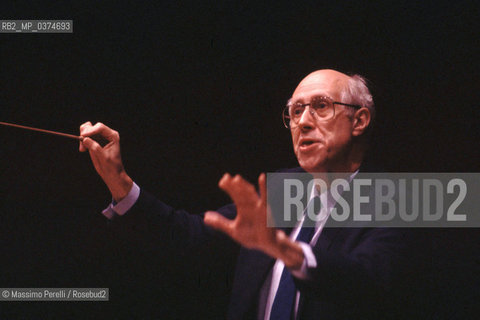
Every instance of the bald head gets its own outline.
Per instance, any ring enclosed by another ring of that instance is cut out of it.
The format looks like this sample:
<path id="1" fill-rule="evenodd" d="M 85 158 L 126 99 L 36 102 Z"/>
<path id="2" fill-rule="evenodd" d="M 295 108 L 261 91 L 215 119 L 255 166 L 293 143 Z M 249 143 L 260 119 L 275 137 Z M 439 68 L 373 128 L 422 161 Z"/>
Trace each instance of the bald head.
<path id="1" fill-rule="evenodd" d="M 299 84 L 291 97 L 302 98 L 297 96 L 305 91 L 309 91 L 317 89 L 334 93 L 338 93 L 331 97 L 336 100 L 341 98 L 339 95 L 347 88 L 350 77 L 343 73 L 334 70 L 328 69 L 324 69 L 315 71 L 306 76 Z"/>

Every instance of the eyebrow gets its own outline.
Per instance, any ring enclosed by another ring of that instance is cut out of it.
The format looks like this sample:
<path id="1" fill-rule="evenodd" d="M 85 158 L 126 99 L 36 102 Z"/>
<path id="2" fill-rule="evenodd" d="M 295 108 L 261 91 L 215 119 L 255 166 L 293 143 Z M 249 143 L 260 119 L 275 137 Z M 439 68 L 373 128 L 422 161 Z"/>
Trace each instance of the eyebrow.
<path id="1" fill-rule="evenodd" d="M 288 99 L 286 104 L 287 106 L 293 103 L 297 103 L 299 102 L 303 104 L 305 101 L 306 100 L 302 97 L 298 98 L 300 99 L 294 100 L 293 99 L 293 98 Z M 325 97 L 331 99 L 333 102 L 334 100 L 332 98 L 326 95 L 319 94 L 317 95 L 313 95 L 310 100 L 310 101 L 315 98 L 320 97 Z"/>
<path id="2" fill-rule="evenodd" d="M 295 100 L 292 98 L 291 98 L 287 101 L 287 105 L 294 103 L 299 103 L 297 102 L 303 103 L 305 102 L 305 98 L 301 97 L 300 98 Z"/>

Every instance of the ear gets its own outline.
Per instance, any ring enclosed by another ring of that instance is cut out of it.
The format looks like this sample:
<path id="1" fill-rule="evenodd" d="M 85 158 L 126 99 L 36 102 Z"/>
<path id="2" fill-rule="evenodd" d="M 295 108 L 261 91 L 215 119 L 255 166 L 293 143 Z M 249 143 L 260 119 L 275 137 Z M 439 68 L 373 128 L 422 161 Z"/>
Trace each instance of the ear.
<path id="1" fill-rule="evenodd" d="M 353 117 L 352 134 L 354 136 L 360 136 L 365 133 L 370 123 L 371 119 L 371 114 L 367 107 L 363 107 L 356 111 Z"/>

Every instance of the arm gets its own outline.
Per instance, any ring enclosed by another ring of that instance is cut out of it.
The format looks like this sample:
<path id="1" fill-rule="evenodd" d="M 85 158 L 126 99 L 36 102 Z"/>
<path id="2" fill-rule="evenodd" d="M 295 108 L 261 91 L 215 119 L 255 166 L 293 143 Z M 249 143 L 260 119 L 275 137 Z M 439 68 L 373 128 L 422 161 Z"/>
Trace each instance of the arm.
<path id="1" fill-rule="evenodd" d="M 118 233 L 130 238 L 132 241 L 139 236 L 146 239 L 146 235 L 169 242 L 178 242 L 198 245 L 203 240 L 211 236 L 225 238 L 225 236 L 204 225 L 202 215 L 192 215 L 183 210 L 176 210 L 157 199 L 141 189 L 137 202 L 122 216 L 117 216 L 110 222 L 112 229 L 124 229 Z M 89 121 L 80 126 L 80 135 L 85 138 L 80 143 L 79 149 L 82 153 L 88 150 L 95 169 L 107 186 L 116 202 L 121 202 L 129 193 L 133 185 L 133 181 L 126 172 L 123 165 L 120 152 L 120 137 L 118 132 L 101 123 L 93 125 Z M 219 211 L 231 218 L 235 215 L 235 207 L 231 205 L 223 207 Z M 99 144 L 89 137 L 95 135 L 101 135 L 110 142 L 102 148 Z"/>
<path id="2" fill-rule="evenodd" d="M 273 257 L 282 259 L 290 267 L 299 269 L 304 259 L 301 247 L 287 237 L 283 231 L 266 227 L 266 191 L 265 174 L 259 177 L 261 197 L 256 194 L 254 187 L 239 176 L 233 178 L 227 174 L 219 181 L 219 186 L 231 196 L 237 207 L 238 214 L 234 221 L 217 212 L 208 212 L 205 217 L 205 224 L 226 233 L 230 237 L 246 247 L 260 249 Z M 84 137 L 79 147 L 80 152 L 88 151 L 97 172 L 101 177 L 109 189 L 114 200 L 119 202 L 127 195 L 132 187 L 133 182 L 124 169 L 120 153 L 120 134 L 101 123 L 92 126 L 91 122 L 86 122 L 80 126 L 80 135 Z M 139 201 L 134 206 L 135 220 L 146 222 L 155 222 L 155 225 L 168 226 L 172 228 L 176 226 L 182 226 L 175 233 L 187 230 L 187 235 L 195 235 L 204 231 L 205 226 L 199 217 L 192 217 L 183 211 L 176 211 L 145 193 L 141 192 Z M 103 148 L 88 137 L 99 134 L 110 142 Z M 125 218 L 133 215 L 128 213 Z M 134 227 L 133 223 L 129 228 Z"/>
<path id="3" fill-rule="evenodd" d="M 203 214 L 193 214 L 181 209 L 176 209 L 161 201 L 147 191 L 141 188 L 139 197 L 136 203 L 123 215 L 115 217 L 110 223 L 110 228 L 114 230 L 116 234 L 122 235 L 128 239 L 166 246 L 172 246 L 183 252 L 195 250 L 212 242 L 224 242 L 224 246 L 230 246 L 234 244 L 223 234 L 214 230 L 203 223 Z M 230 218 L 235 216 L 235 206 L 231 204 L 223 207 L 217 210 L 223 215 Z"/>
<path id="4" fill-rule="evenodd" d="M 121 274 L 120 283 L 132 281 L 132 286 L 145 283 L 146 277 L 156 280 L 147 286 L 161 284 L 163 288 L 159 292 L 171 292 L 173 298 L 166 302 L 160 298 L 162 303 L 171 304 L 179 291 L 189 301 L 201 293 L 201 301 L 215 301 L 216 309 L 213 314 L 222 314 L 227 305 L 233 277 L 233 271 L 239 247 L 225 235 L 206 226 L 203 221 L 203 215 L 192 215 L 183 210 L 177 210 L 158 200 L 141 188 L 138 197 L 133 205 L 122 215 L 115 214 L 114 218 L 108 221 L 108 230 L 102 234 L 102 239 L 109 244 L 107 258 L 113 259 L 112 270 L 116 280 Z M 102 124 L 93 125 L 87 121 L 80 129 L 81 135 L 85 137 L 80 146 L 80 151 L 88 151 L 96 170 L 107 186 L 116 202 L 120 202 L 128 195 L 133 183 L 123 167 L 120 154 L 119 134 Z M 110 141 L 103 149 L 88 136 L 100 134 Z M 226 216 L 233 219 L 236 211 L 234 205 L 228 205 L 218 210 Z"/>

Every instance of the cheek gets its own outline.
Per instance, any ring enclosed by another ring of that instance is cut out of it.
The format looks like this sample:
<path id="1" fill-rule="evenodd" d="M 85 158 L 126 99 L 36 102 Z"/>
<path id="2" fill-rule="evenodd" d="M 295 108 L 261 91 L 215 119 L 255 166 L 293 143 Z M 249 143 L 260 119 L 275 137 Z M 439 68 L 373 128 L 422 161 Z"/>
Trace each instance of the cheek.
<path id="1" fill-rule="evenodd" d="M 342 151 L 349 142 L 351 138 L 351 137 L 347 128 L 337 128 L 337 130 L 334 130 L 328 133 L 325 138 L 326 146 L 328 154 L 329 153 L 335 154 Z"/>

